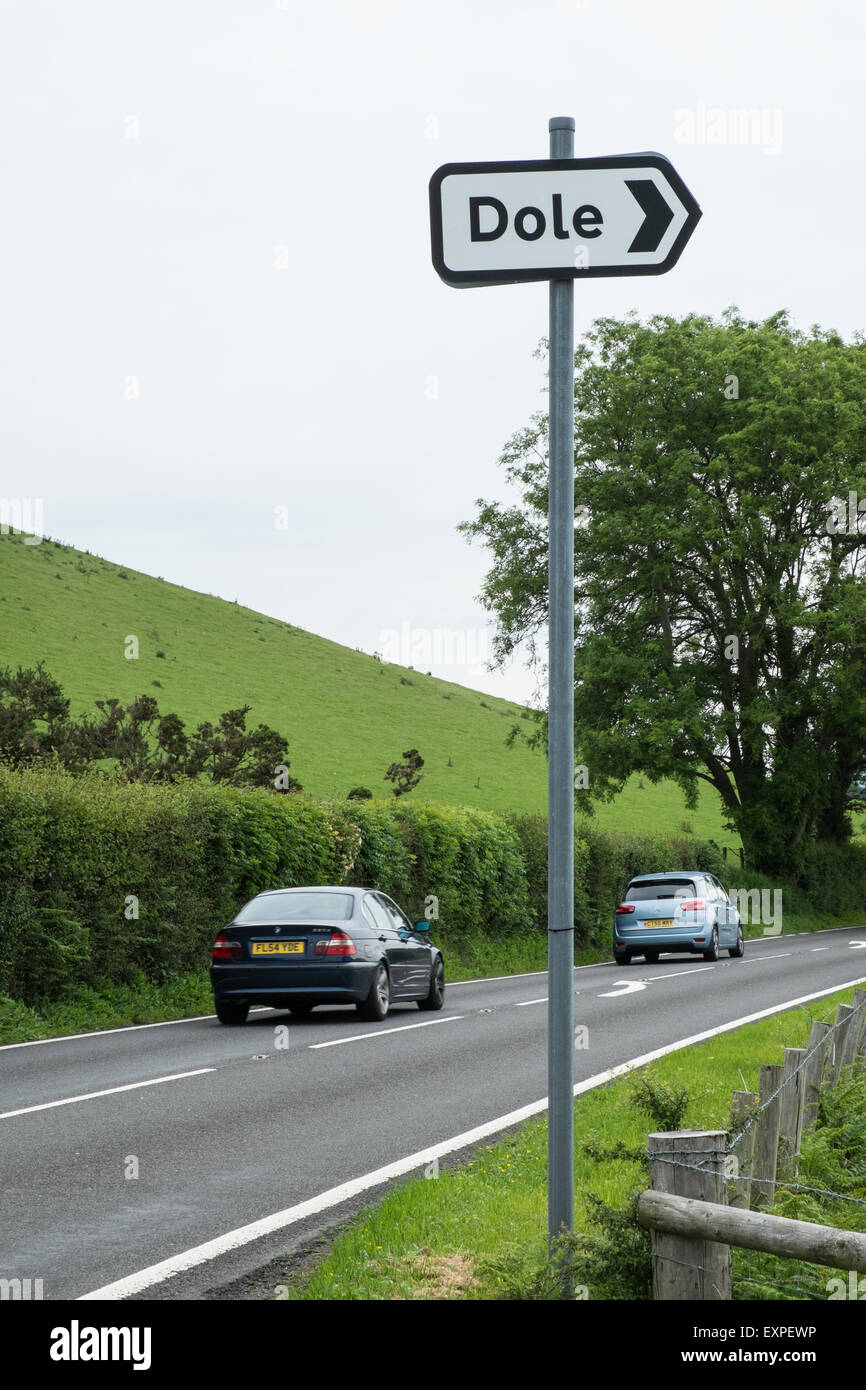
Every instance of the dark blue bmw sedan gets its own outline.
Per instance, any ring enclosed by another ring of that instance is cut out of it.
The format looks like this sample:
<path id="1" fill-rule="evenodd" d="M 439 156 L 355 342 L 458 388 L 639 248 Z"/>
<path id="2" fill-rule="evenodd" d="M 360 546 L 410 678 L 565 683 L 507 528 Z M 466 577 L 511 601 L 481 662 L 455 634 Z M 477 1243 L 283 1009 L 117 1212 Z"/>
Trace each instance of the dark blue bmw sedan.
<path id="1" fill-rule="evenodd" d="M 307 1015 L 318 1004 L 354 1004 L 363 1019 L 384 1020 L 392 1003 L 416 1002 L 421 1010 L 440 1010 L 444 1002 L 445 985 L 442 953 L 429 938 L 429 922 L 411 923 L 394 901 L 382 892 L 364 888 L 315 886 L 265 891 L 246 904 L 216 938 L 210 974 L 217 1016 L 223 1024 L 242 1024 L 253 1004 L 287 1008 L 294 1014 Z"/>

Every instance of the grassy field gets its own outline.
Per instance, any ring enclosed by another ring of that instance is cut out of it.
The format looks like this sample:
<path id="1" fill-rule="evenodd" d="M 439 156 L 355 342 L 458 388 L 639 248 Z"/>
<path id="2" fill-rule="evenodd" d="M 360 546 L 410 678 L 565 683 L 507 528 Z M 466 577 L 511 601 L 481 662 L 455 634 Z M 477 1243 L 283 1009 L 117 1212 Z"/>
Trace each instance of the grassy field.
<path id="1" fill-rule="evenodd" d="M 524 1124 L 516 1134 L 476 1151 L 472 1161 L 407 1181 L 379 1204 L 366 1208 L 325 1254 L 298 1273 L 290 1266 L 258 1295 L 303 1300 L 492 1300 L 546 1296 L 534 1281 L 544 1269 L 546 1253 L 547 1117 Z M 851 1003 L 850 989 L 686 1048 L 578 1097 L 575 1107 L 575 1230 L 585 1236 L 599 1235 L 590 1218 L 590 1195 L 623 1212 L 634 1194 L 649 1185 L 640 1161 L 605 1156 L 617 1147 L 643 1153 L 650 1130 L 663 1128 L 646 1108 L 647 1087 L 638 1088 L 641 1078 L 649 1077 L 655 1094 L 670 1099 L 685 1086 L 687 1106 L 675 1128 L 728 1128 L 732 1092 L 744 1087 L 757 1090 L 759 1065 L 782 1062 L 784 1047 L 805 1045 L 813 1018 L 832 1021 L 838 1003 Z M 826 1297 L 826 1282 L 840 1272 L 736 1252 L 734 1297 Z M 627 1286 L 645 1255 L 638 1237 L 631 1252 L 610 1250 L 584 1264 L 585 1288 L 588 1299 L 647 1295 Z M 866 1227 L 866 1207 L 850 1203 L 843 1220 L 854 1230 Z M 821 1145 L 799 1181 L 829 1187 L 820 1180 Z M 803 1215 L 790 1204 L 807 1199 L 779 1196 L 789 1216 Z M 842 1224 L 842 1216 L 826 1217 L 829 1224 Z M 813 1211 L 806 1219 L 821 1220 Z"/>
<path id="2" fill-rule="evenodd" d="M 278 729 L 289 741 L 291 773 L 316 797 L 341 796 L 357 784 L 382 794 L 385 768 L 408 748 L 417 746 L 426 764 L 415 798 L 500 811 L 545 811 L 546 765 L 543 755 L 522 745 L 506 748 L 507 733 L 526 712 L 511 703 L 398 666 L 380 664 L 369 655 L 335 644 L 284 622 L 212 596 L 191 591 L 53 541 L 27 546 L 20 535 L 0 536 L 0 650 L 3 664 L 33 666 L 40 660 L 62 684 L 76 714 L 92 708 L 95 699 L 116 696 L 124 702 L 144 693 L 156 696 L 162 712 L 176 711 L 190 726 L 245 703 L 251 706 L 250 724 L 262 722 Z M 599 828 L 679 834 L 685 821 L 696 836 L 738 847 L 738 838 L 722 828 L 718 798 L 706 787 L 696 812 L 687 812 L 679 788 L 633 778 L 615 803 L 600 806 L 594 820 Z M 139 639 L 139 659 L 125 659 L 125 641 L 131 634 Z"/>

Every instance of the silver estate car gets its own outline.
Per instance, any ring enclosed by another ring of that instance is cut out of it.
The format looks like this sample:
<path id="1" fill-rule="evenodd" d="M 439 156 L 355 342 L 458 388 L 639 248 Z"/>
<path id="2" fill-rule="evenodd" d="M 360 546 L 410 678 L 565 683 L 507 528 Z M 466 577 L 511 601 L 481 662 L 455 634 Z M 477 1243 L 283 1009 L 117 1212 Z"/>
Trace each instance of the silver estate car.
<path id="1" fill-rule="evenodd" d="M 627 964 L 634 956 L 643 956 L 648 963 L 656 963 L 661 952 L 685 952 L 702 955 L 708 961 L 716 961 L 724 948 L 732 958 L 744 955 L 744 935 L 738 910 L 730 901 L 727 891 L 714 875 L 701 871 L 686 870 L 642 875 L 632 878 L 622 900 L 615 910 L 613 929 L 613 952 L 616 963 Z"/>

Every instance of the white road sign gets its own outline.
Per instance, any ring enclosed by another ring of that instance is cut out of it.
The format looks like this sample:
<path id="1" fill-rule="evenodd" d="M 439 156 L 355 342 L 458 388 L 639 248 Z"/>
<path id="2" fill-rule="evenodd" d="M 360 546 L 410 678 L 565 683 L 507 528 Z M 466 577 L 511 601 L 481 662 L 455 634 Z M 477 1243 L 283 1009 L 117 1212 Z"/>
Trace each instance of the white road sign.
<path id="1" fill-rule="evenodd" d="M 601 158 L 443 165 L 430 180 L 431 235 L 435 270 L 447 284 L 459 287 L 578 277 L 660 274 L 672 268 L 702 215 L 699 206 L 669 162 L 660 154 L 644 153 Z"/>

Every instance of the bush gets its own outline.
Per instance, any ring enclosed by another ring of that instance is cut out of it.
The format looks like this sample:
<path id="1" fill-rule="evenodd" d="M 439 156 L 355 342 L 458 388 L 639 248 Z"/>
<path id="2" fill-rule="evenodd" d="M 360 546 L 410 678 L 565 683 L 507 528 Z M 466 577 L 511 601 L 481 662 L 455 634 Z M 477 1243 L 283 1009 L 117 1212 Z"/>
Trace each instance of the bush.
<path id="1" fill-rule="evenodd" d="M 0 766 L 0 994 L 31 1004 L 91 987 L 126 986 L 142 975 L 154 985 L 207 964 L 213 937 L 245 901 L 268 888 L 306 884 L 356 884 L 379 888 L 393 896 L 415 920 L 424 916 L 424 899 L 435 894 L 440 907 L 434 930 L 446 950 L 470 944 L 474 956 L 485 938 L 504 952 L 546 928 L 547 830 L 543 816 L 495 814 L 471 808 L 369 798 L 331 802 L 189 781 L 170 785 L 123 783 L 94 770 L 78 778 L 50 768 L 14 770 Z M 710 842 L 600 832 L 581 823 L 575 836 L 575 946 L 609 945 L 612 907 L 633 874 L 693 866 L 726 877 L 720 850 Z M 801 857 L 799 876 L 827 913 L 861 903 L 866 893 L 866 850 L 851 846 L 808 848 Z M 804 887 L 794 884 L 785 908 L 815 914 Z"/>

